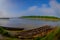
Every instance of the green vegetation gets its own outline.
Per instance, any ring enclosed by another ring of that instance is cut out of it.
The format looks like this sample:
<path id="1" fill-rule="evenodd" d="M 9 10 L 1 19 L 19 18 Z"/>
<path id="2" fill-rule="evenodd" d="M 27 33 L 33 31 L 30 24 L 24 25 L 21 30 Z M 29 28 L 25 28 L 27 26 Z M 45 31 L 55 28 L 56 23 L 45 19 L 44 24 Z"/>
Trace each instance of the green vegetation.
<path id="1" fill-rule="evenodd" d="M 2 39 L 5 40 L 17 40 L 16 36 L 11 36 L 11 34 L 9 34 L 9 32 L 3 28 L 2 27 L 1 25 L 0 28 L 0 34 L 4 37 L 6 37 Z"/>
<path id="2" fill-rule="evenodd" d="M 2 34 L 4 36 L 10 37 L 10 35 L 6 30 L 1 27 L 0 28 L 0 34 Z"/>
<path id="3" fill-rule="evenodd" d="M 60 28 L 57 28 L 53 30 L 48 34 L 44 37 L 40 38 L 42 37 L 38 37 L 34 40 L 60 40 Z"/>
<path id="4" fill-rule="evenodd" d="M 54 19 L 52 18 L 56 19 L 60 19 L 60 18 L 52 16 L 23 16 L 20 18 L 49 18 Z"/>

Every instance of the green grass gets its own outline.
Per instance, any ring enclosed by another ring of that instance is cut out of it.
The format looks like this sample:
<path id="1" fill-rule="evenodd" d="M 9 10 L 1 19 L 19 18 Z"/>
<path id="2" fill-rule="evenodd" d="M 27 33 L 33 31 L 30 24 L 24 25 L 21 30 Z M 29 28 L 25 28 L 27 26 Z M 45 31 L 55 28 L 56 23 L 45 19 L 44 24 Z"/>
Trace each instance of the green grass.
<path id="1" fill-rule="evenodd" d="M 3 37 L 7 37 L 3 39 L 6 40 L 16 40 L 18 39 L 14 36 L 11 36 L 8 31 L 3 28 L 2 27 L 1 25 L 0 28 L 0 33 Z"/>
<path id="2" fill-rule="evenodd" d="M 10 35 L 5 29 L 0 26 L 0 34 L 4 35 L 2 36 L 6 36 L 10 37 Z"/>
<path id="3" fill-rule="evenodd" d="M 35 39 L 38 40 L 55 40 L 56 37 L 56 40 L 60 40 L 58 37 L 58 34 L 60 38 L 60 28 L 59 27 L 57 28 L 48 34 L 44 37 L 43 38 L 39 37 Z"/>
<path id="4" fill-rule="evenodd" d="M 23 16 L 19 18 L 49 18 L 60 19 L 60 18 L 53 16 Z"/>

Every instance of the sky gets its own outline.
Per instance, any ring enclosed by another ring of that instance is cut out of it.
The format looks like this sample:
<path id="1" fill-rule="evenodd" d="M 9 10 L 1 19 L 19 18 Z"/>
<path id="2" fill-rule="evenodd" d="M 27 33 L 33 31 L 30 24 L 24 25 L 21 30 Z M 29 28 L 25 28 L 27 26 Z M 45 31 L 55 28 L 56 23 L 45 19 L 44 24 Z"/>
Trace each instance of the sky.
<path id="1" fill-rule="evenodd" d="M 32 16 L 30 15 L 34 16 L 32 15 L 41 16 L 53 16 L 60 17 L 60 0 L 0 0 L 0 17 L 14 17 L 27 16 Z"/>

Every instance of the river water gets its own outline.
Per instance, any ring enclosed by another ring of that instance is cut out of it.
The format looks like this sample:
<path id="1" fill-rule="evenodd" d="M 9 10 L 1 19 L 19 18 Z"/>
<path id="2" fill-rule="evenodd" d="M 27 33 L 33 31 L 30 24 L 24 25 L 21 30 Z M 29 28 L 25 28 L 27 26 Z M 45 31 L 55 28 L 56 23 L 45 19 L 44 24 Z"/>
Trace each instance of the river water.
<path id="1" fill-rule="evenodd" d="M 54 21 L 44 20 L 32 19 L 21 19 L 17 18 L 14 18 L 10 19 L 0 19 L 0 26 L 8 27 L 17 28 L 24 28 L 26 30 L 36 28 L 40 27 L 44 25 L 56 26 L 60 26 L 60 21 Z"/>

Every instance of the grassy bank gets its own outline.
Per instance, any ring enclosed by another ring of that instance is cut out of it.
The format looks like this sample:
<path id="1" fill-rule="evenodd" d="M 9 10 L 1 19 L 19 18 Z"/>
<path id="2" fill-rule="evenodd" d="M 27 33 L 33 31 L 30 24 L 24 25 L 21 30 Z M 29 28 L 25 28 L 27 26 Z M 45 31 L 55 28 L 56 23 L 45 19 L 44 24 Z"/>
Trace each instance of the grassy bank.
<path id="1" fill-rule="evenodd" d="M 38 19 L 49 20 L 55 20 L 59 19 L 60 21 L 60 18 L 53 16 L 23 16 L 19 18 L 27 18 Z"/>
<path id="2" fill-rule="evenodd" d="M 0 40 L 19 40 L 15 37 L 17 36 L 13 36 L 7 31 L 9 30 L 4 29 L 1 25 L 0 27 Z"/>
<path id="3" fill-rule="evenodd" d="M 46 34 L 48 35 L 45 35 L 41 37 L 42 36 L 34 38 L 33 40 L 60 40 L 60 27 L 56 27 L 51 31 Z M 1 40 L 20 40 L 22 39 L 18 39 L 16 36 L 12 36 L 8 31 L 8 30 L 3 29 L 5 28 L 0 27 L 0 35 L 2 35 L 4 38 Z M 24 32 L 24 31 L 23 30 L 23 32 Z M 12 31 L 12 33 L 13 33 L 13 32 Z M 1 38 L 2 37 L 0 37 L 0 38 Z M 29 40 L 29 39 L 28 38 L 28 40 Z M 32 40 L 32 39 L 31 38 L 31 40 Z"/>
<path id="4" fill-rule="evenodd" d="M 60 27 L 57 28 L 57 27 L 54 29 L 45 36 L 43 37 L 38 37 L 35 39 L 33 40 L 60 40 Z"/>

